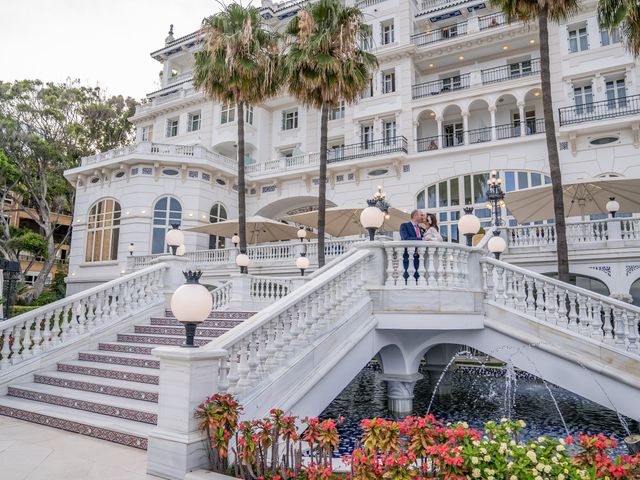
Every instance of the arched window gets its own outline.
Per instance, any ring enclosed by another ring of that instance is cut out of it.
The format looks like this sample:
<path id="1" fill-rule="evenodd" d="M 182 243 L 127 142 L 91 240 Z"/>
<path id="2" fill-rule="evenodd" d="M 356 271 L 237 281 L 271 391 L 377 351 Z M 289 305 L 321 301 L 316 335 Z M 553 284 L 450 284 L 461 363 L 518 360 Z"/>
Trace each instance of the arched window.
<path id="1" fill-rule="evenodd" d="M 221 221 L 227 220 L 227 212 L 223 205 L 219 203 L 215 203 L 211 208 L 210 213 L 210 223 L 217 223 Z M 214 235 L 209 235 L 209 249 L 220 249 L 225 248 L 225 238 Z"/>
<path id="2" fill-rule="evenodd" d="M 630 290 L 630 294 L 632 297 L 632 304 L 636 306 L 640 307 L 640 279 L 636 279 L 631 286 Z"/>
<path id="3" fill-rule="evenodd" d="M 480 218 L 482 225 L 485 229 L 490 226 L 492 214 L 491 208 L 487 208 L 487 195 L 490 172 L 473 173 L 443 180 L 428 186 L 417 194 L 416 201 L 417 208 L 422 209 L 437 216 L 441 234 L 445 240 L 458 242 L 457 222 L 465 205 L 472 205 L 474 209 L 474 214 Z M 508 192 L 552 183 L 550 177 L 539 172 L 505 170 L 496 172 L 502 178 L 504 191 Z M 509 215 L 508 210 L 503 209 L 501 213 L 504 220 L 507 224 L 512 226 L 517 225 L 516 219 Z M 537 224 L 545 222 L 533 222 Z"/>
<path id="4" fill-rule="evenodd" d="M 121 213 L 121 208 L 118 202 L 112 199 L 102 199 L 95 203 L 89 210 L 87 222 L 87 236 L 85 262 L 92 262 L 117 260 L 118 254 L 119 232 Z"/>
<path id="5" fill-rule="evenodd" d="M 168 246 L 166 245 L 165 236 L 168 229 L 174 224 L 181 224 L 182 218 L 182 207 L 180 203 L 176 198 L 170 196 L 166 196 L 159 199 L 154 205 L 153 222 L 152 253 L 155 254 L 168 252 Z"/>
<path id="6" fill-rule="evenodd" d="M 569 283 L 604 296 L 609 296 L 610 292 L 609 288 L 603 281 L 586 275 L 569 273 Z M 557 279 L 557 273 L 545 273 L 546 276 Z"/>

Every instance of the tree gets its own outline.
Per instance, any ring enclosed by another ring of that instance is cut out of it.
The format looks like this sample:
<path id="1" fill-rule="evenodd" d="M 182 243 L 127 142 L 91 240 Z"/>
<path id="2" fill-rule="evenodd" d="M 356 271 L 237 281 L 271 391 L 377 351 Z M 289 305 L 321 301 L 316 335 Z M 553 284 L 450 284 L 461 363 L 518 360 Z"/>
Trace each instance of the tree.
<path id="1" fill-rule="evenodd" d="M 598 5 L 598 17 L 601 28 L 605 28 L 612 30 L 616 28 L 620 28 L 622 37 L 624 40 L 626 48 L 636 57 L 640 54 L 640 4 L 635 0 L 599 0 Z"/>
<path id="2" fill-rule="evenodd" d="M 279 64 L 278 37 L 263 26 L 261 15 L 255 7 L 231 3 L 219 13 L 204 19 L 202 25 L 202 31 L 205 35 L 204 48 L 196 53 L 193 80 L 194 86 L 203 90 L 208 97 L 221 103 L 237 106 L 237 137 L 238 199 L 240 252 L 245 253 L 247 248 L 246 231 L 245 170 L 245 107 L 256 105 L 277 93 L 279 85 L 278 64 Z"/>
<path id="3" fill-rule="evenodd" d="M 562 179 L 557 143 L 551 88 L 548 25 L 548 21 L 559 22 L 570 17 L 578 11 L 579 0 L 492 0 L 494 4 L 500 8 L 506 16 L 509 22 L 516 20 L 526 22 L 531 22 L 537 20 L 539 28 L 542 100 L 547 151 L 552 187 L 554 208 L 558 275 L 559 280 L 569 283 L 569 272 L 568 251 L 566 235 L 566 223 L 563 196 Z"/>
<path id="4" fill-rule="evenodd" d="M 132 98 L 108 97 L 99 89 L 83 86 L 77 81 L 62 83 L 44 83 L 39 80 L 24 80 L 13 82 L 0 82 L 0 169 L 0 252 L 6 257 L 17 261 L 20 249 L 16 245 L 34 244 L 33 237 L 14 238 L 19 231 L 10 229 L 9 213 L 26 212 L 36 225 L 46 248 L 43 265 L 31 293 L 32 299 L 40 295 L 62 244 L 68 243 L 69 229 L 61 240 L 54 241 L 60 232 L 59 215 L 72 213 L 74 190 L 63 177 L 64 170 L 77 166 L 80 157 L 128 144 L 132 139 L 133 127 L 126 119 L 134 113 L 136 103 Z"/>
<path id="5" fill-rule="evenodd" d="M 370 82 L 371 72 L 378 64 L 376 57 L 360 48 L 359 43 L 369 32 L 369 27 L 364 24 L 362 11 L 356 7 L 345 6 L 338 0 L 321 0 L 307 5 L 289 24 L 287 32 L 292 39 L 283 62 L 288 91 L 306 106 L 319 109 L 321 116 L 319 182 L 318 205 L 318 261 L 320 268 L 325 264 L 324 243 L 326 212 L 326 190 L 328 145 L 327 136 L 329 111 L 343 101 L 349 104 L 355 103 L 359 98 L 361 92 Z"/>

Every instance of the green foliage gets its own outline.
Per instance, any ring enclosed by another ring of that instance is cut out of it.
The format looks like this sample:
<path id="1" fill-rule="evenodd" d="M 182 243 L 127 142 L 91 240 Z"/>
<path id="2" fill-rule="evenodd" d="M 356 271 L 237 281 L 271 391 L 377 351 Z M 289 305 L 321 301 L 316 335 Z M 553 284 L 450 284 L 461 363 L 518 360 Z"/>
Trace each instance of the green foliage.
<path id="1" fill-rule="evenodd" d="M 598 18 L 601 28 L 613 29 L 617 28 L 621 28 L 622 37 L 628 50 L 636 57 L 640 54 L 640 4 L 635 0 L 599 0 L 598 5 Z"/>
<path id="2" fill-rule="evenodd" d="M 47 245 L 42 236 L 34 232 L 22 229 L 11 229 L 13 232 L 11 238 L 6 243 L 7 246 L 19 253 L 28 253 L 32 255 L 47 258 L 48 254 Z"/>

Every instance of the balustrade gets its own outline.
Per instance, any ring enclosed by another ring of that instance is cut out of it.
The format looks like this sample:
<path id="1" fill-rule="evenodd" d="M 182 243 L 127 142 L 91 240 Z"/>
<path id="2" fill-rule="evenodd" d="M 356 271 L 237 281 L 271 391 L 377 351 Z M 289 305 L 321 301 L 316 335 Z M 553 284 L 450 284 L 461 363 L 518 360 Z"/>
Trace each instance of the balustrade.
<path id="1" fill-rule="evenodd" d="M 640 239 L 638 232 L 640 228 L 640 219 L 625 218 L 623 219 L 609 219 L 570 223 L 566 224 L 567 236 L 567 242 L 572 245 L 595 243 L 610 240 L 609 223 L 616 222 L 620 224 L 620 234 L 622 240 L 635 240 Z M 507 232 L 507 240 L 510 248 L 515 247 L 538 247 L 555 246 L 556 242 L 555 226 L 551 224 L 537 225 L 508 227 Z"/>
<path id="2" fill-rule="evenodd" d="M 231 294 L 232 282 L 226 282 L 211 292 L 213 300 L 213 305 L 212 310 L 221 310 L 227 307 L 231 298 Z"/>
<path id="3" fill-rule="evenodd" d="M 432 81 L 415 85 L 412 86 L 412 97 L 414 100 L 428 96 L 437 95 L 469 88 L 470 86 L 470 74 L 464 74 L 457 77 Z"/>
<path id="4" fill-rule="evenodd" d="M 568 125 L 598 120 L 609 119 L 624 116 L 640 114 L 640 95 L 629 96 L 572 106 L 564 107 L 559 109 L 560 126 Z"/>
<path id="5" fill-rule="evenodd" d="M 485 85 L 502 82 L 510 80 L 517 79 L 540 74 L 540 58 L 524 61 L 482 70 L 481 73 L 482 84 Z"/>
<path id="6" fill-rule="evenodd" d="M 427 32 L 415 34 L 411 36 L 411 40 L 416 46 L 420 47 L 431 44 L 456 38 L 468 34 L 468 23 L 459 23 L 453 25 L 437 29 Z"/>
<path id="7" fill-rule="evenodd" d="M 292 278 L 282 277 L 272 277 L 250 276 L 250 296 L 252 300 L 263 302 L 272 302 L 281 299 L 292 291 L 294 287 Z"/>
<path id="8" fill-rule="evenodd" d="M 571 331 L 578 335 L 593 339 L 599 342 L 603 341 L 612 347 L 640 356 L 640 308 L 628 304 L 518 267 L 485 256 L 482 260 L 486 289 L 486 300 L 504 306 L 542 321 Z"/>
<path id="9" fill-rule="evenodd" d="M 103 325 L 114 323 L 132 314 L 162 303 L 163 272 L 168 268 L 163 264 L 158 264 L 87 290 L 12 318 L 0 323 L 0 370 L 6 369 L 58 346 L 79 335 L 90 332 Z"/>
<path id="10" fill-rule="evenodd" d="M 481 31 L 484 30 L 501 26 L 507 24 L 507 19 L 505 14 L 501 12 L 497 12 L 489 15 L 483 16 L 479 18 L 479 27 Z"/>

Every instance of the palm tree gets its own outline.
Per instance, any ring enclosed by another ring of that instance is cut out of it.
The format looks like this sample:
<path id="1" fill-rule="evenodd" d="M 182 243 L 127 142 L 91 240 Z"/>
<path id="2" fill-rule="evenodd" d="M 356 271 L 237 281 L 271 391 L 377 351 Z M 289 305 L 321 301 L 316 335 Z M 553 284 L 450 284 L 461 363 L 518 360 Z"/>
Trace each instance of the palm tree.
<path id="1" fill-rule="evenodd" d="M 287 52 L 283 60 L 284 72 L 289 92 L 307 107 L 315 108 L 321 110 L 320 156 L 318 206 L 318 261 L 320 268 L 325 264 L 324 243 L 326 208 L 327 155 L 327 138 L 329 111 L 343 101 L 349 104 L 356 102 L 361 92 L 370 82 L 371 72 L 377 65 L 376 56 L 359 48 L 360 39 L 369 32 L 369 27 L 363 23 L 363 13 L 356 7 L 345 6 L 338 0 L 320 0 L 307 6 L 288 24 L 287 33 L 292 39 Z"/>
<path id="2" fill-rule="evenodd" d="M 221 103 L 237 106 L 238 213 L 239 223 L 240 251 L 245 254 L 247 248 L 246 233 L 245 166 L 245 107 L 259 104 L 269 97 L 277 93 L 279 84 L 278 79 L 279 63 L 278 36 L 264 28 L 259 11 L 254 7 L 245 7 L 237 3 L 231 3 L 219 13 L 204 19 L 201 30 L 205 35 L 204 48 L 195 54 L 195 66 L 193 78 L 195 88 L 202 88 L 208 97 Z"/>
<path id="3" fill-rule="evenodd" d="M 565 214 L 563 197 L 562 178 L 558 152 L 551 90 L 548 21 L 559 22 L 578 12 L 579 0 L 492 0 L 493 4 L 499 7 L 506 16 L 509 22 L 516 21 L 532 22 L 537 19 L 539 31 L 542 100 L 546 142 L 553 196 L 556 234 L 558 279 L 565 282 L 569 282 L 569 269 Z"/>
<path id="4" fill-rule="evenodd" d="M 600 26 L 611 30 L 620 27 L 621 31 L 621 35 L 624 39 L 625 44 L 628 50 L 636 57 L 640 54 L 640 4 L 635 0 L 599 0 L 598 5 L 598 17 Z"/>

